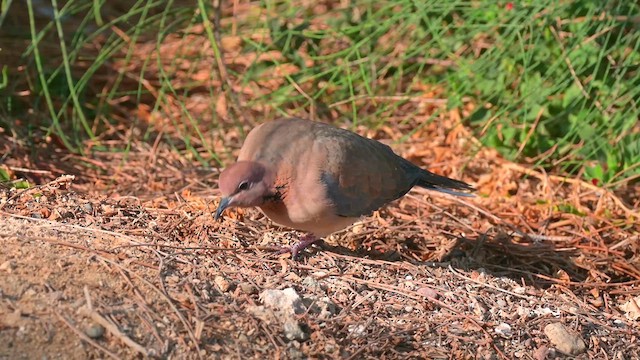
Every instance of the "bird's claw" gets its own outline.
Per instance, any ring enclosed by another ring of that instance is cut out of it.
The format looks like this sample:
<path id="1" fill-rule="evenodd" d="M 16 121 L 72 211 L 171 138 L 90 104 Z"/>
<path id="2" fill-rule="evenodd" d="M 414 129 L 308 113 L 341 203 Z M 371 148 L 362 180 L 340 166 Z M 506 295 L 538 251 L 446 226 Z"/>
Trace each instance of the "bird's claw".
<path id="1" fill-rule="evenodd" d="M 311 236 L 305 236 L 299 240 L 296 244 L 289 246 L 284 246 L 279 248 L 276 253 L 278 255 L 287 254 L 285 253 L 290 253 L 293 260 L 297 259 L 300 252 L 309 246 L 321 240 Z"/>

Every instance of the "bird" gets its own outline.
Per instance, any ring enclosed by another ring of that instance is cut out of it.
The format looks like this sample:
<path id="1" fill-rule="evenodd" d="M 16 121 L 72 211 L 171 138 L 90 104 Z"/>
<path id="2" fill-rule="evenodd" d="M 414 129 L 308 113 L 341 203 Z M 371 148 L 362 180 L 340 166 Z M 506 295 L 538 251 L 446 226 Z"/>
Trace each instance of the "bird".
<path id="1" fill-rule="evenodd" d="M 291 253 L 292 258 L 296 259 L 300 251 L 324 237 L 347 227 L 386 204 L 403 196 L 416 186 L 457 196 L 473 196 L 474 188 L 467 183 L 436 174 L 421 168 L 393 152 L 390 147 L 376 140 L 361 136 L 351 131 L 320 122 L 297 118 L 284 118 L 262 123 L 249 132 L 239 152 L 237 162 L 225 168 L 220 174 L 218 184 L 222 196 L 213 219 L 219 220 L 226 209 L 234 207 L 257 207 L 276 224 L 308 233 L 294 245 L 281 248 L 280 253 Z"/>

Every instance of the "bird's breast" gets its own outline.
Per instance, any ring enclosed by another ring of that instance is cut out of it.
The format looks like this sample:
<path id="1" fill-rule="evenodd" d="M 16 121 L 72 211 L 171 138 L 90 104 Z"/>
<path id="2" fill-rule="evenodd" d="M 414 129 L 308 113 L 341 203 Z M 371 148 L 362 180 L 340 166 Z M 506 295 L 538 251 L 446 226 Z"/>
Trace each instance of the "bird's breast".
<path id="1" fill-rule="evenodd" d="M 288 228 L 309 232 L 318 237 L 324 237 L 347 227 L 359 219 L 352 217 L 344 217 L 336 215 L 334 209 L 323 201 L 311 202 L 311 199 L 300 201 L 285 201 L 269 202 L 260 206 L 261 211 L 270 219 L 275 223 Z"/>

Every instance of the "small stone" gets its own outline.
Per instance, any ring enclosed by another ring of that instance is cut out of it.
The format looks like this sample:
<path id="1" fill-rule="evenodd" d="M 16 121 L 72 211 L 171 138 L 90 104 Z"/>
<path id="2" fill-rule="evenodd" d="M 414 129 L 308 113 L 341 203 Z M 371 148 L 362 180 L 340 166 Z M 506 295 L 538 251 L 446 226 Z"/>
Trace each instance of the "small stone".
<path id="1" fill-rule="evenodd" d="M 15 263 L 13 260 L 9 260 L 0 264 L 0 271 L 4 271 L 8 273 L 11 273 L 15 268 Z"/>
<path id="2" fill-rule="evenodd" d="M 487 315 L 488 310 L 486 306 L 476 298 L 474 296 L 469 304 L 469 305 L 475 315 L 477 315 L 480 319 L 484 319 Z"/>
<path id="3" fill-rule="evenodd" d="M 551 323 L 544 327 L 544 332 L 556 349 L 564 354 L 576 356 L 583 353 L 587 350 L 584 342 L 581 337 L 571 333 L 562 323 Z"/>
<path id="4" fill-rule="evenodd" d="M 636 320 L 640 319 L 640 296 L 636 296 L 638 297 L 632 298 L 622 305 L 620 307 L 621 310 L 624 311 L 626 317 L 631 320 Z"/>
<path id="5" fill-rule="evenodd" d="M 531 315 L 530 311 L 528 309 L 521 306 L 518 306 L 516 310 L 516 314 L 521 317 L 530 317 Z"/>
<path id="6" fill-rule="evenodd" d="M 282 290 L 269 289 L 260 293 L 260 300 L 264 303 L 264 307 L 271 309 L 271 313 L 277 316 L 278 321 L 282 323 L 283 327 L 283 333 L 288 340 L 296 340 L 303 341 L 309 339 L 309 334 L 303 328 L 301 324 L 294 315 L 304 313 L 306 309 L 301 298 L 293 288 L 287 288 Z M 254 311 L 254 314 L 258 315 L 258 313 Z"/>
<path id="7" fill-rule="evenodd" d="M 557 353 L 556 349 L 552 347 L 553 348 L 549 348 L 547 354 L 548 358 L 553 359 L 555 359 L 557 355 L 556 353 Z"/>
<path id="8" fill-rule="evenodd" d="M 297 273 L 291 272 L 284 277 L 284 279 L 290 281 L 288 282 L 292 282 L 296 283 L 301 281 L 301 277 L 296 274 Z"/>
<path id="9" fill-rule="evenodd" d="M 300 349 L 300 343 L 297 341 L 292 341 L 288 349 L 289 359 L 295 360 L 300 359 L 304 359 L 306 358 L 304 354 Z"/>
<path id="10" fill-rule="evenodd" d="M 596 307 L 600 307 L 604 306 L 604 300 L 603 302 L 602 298 L 598 298 L 594 299 L 588 299 L 588 300 L 592 305 Z"/>
<path id="11" fill-rule="evenodd" d="M 533 352 L 532 356 L 534 359 L 535 360 L 544 360 L 546 359 L 549 352 L 549 348 L 543 345 L 539 347 Z"/>
<path id="12" fill-rule="evenodd" d="M 312 309 L 317 313 L 320 319 L 327 319 L 334 315 L 338 313 L 338 308 L 336 304 L 331 301 L 328 297 L 321 297 L 315 301 Z"/>
<path id="13" fill-rule="evenodd" d="M 42 218 L 49 218 L 51 215 L 51 210 L 47 208 L 41 208 L 40 210 L 40 214 Z"/>
<path id="14" fill-rule="evenodd" d="M 308 289 L 316 290 L 320 289 L 320 284 L 317 279 L 314 273 L 312 276 L 306 276 L 302 281 L 302 285 L 304 286 Z"/>
<path id="15" fill-rule="evenodd" d="M 242 344 L 249 343 L 249 339 L 247 335 L 241 333 L 238 337 L 238 342 Z"/>
<path id="16" fill-rule="evenodd" d="M 272 233 L 268 232 L 264 232 L 262 236 L 261 240 L 259 243 L 259 245 L 264 246 L 266 246 L 274 241 L 274 238 Z"/>
<path id="17" fill-rule="evenodd" d="M 251 295 L 257 293 L 257 288 L 253 285 L 249 283 L 242 283 L 238 285 L 244 294 Z"/>
<path id="18" fill-rule="evenodd" d="M 354 234 L 358 234 L 362 232 L 364 228 L 364 225 L 361 223 L 356 223 L 351 229 Z"/>
<path id="19" fill-rule="evenodd" d="M 286 314 L 300 314 L 306 311 L 300 297 L 293 288 L 285 288 L 287 289 L 281 290 L 267 289 L 260 294 L 260 298 L 267 307 L 272 309 L 281 311 Z"/>
<path id="20" fill-rule="evenodd" d="M 94 209 L 93 210 L 93 205 L 90 203 L 85 203 L 82 208 L 83 208 L 83 211 L 88 214 L 92 214 Z"/>
<path id="21" fill-rule="evenodd" d="M 10 313 L 0 317 L 1 321 L 0 322 L 1 323 L 8 327 L 17 327 L 21 324 L 22 320 L 22 315 L 21 310 L 17 309 L 12 313 Z"/>
<path id="22" fill-rule="evenodd" d="M 105 332 L 105 328 L 102 326 L 98 324 L 92 324 L 85 329 L 85 334 L 89 337 L 93 339 L 97 339 L 102 337 L 103 336 Z"/>
<path id="23" fill-rule="evenodd" d="M 53 291 L 48 294 L 48 296 L 50 301 L 55 302 L 65 299 L 64 293 L 61 291 Z"/>
<path id="24" fill-rule="evenodd" d="M 35 297 L 37 294 L 36 290 L 29 288 L 22 294 L 22 297 L 25 298 L 29 299 Z"/>
<path id="25" fill-rule="evenodd" d="M 526 289 L 525 287 L 517 286 L 519 287 L 515 287 L 513 290 L 514 293 L 522 295 L 526 293 Z"/>
<path id="26" fill-rule="evenodd" d="M 504 338 L 510 338 L 512 335 L 512 330 L 510 325 L 506 323 L 502 323 L 500 324 L 494 328 L 495 333 L 503 337 Z"/>
<path id="27" fill-rule="evenodd" d="M 167 277 L 166 275 L 165 281 L 169 284 L 175 284 L 179 283 L 180 279 L 178 276 L 174 275 L 168 275 Z"/>
<path id="28" fill-rule="evenodd" d="M 327 353 L 331 353 L 337 350 L 335 344 L 327 342 L 327 344 L 326 342 L 324 348 L 325 356 Z"/>
<path id="29" fill-rule="evenodd" d="M 366 326 L 363 324 L 352 324 L 348 326 L 348 330 L 353 336 L 360 337 L 364 336 L 366 333 Z"/>
<path id="30" fill-rule="evenodd" d="M 230 287 L 230 283 L 223 277 L 219 275 L 218 275 L 214 277 L 214 282 L 218 288 L 221 292 L 226 292 L 228 291 Z"/>
<path id="31" fill-rule="evenodd" d="M 324 271 L 317 271 L 311 274 L 314 278 L 319 279 L 320 279 L 324 278 L 328 276 L 328 273 Z"/>
<path id="32" fill-rule="evenodd" d="M 301 327 L 299 322 L 292 317 L 288 317 L 285 321 L 283 327 L 284 333 L 286 338 L 290 340 L 296 340 L 303 341 L 308 339 L 308 335 Z"/>
<path id="33" fill-rule="evenodd" d="M 271 310 L 266 309 L 265 306 L 248 306 L 246 310 L 248 313 L 254 316 L 264 322 L 269 324 L 275 322 L 277 319 L 275 313 Z"/>
<path id="34" fill-rule="evenodd" d="M 428 287 L 421 287 L 423 288 L 419 288 L 416 292 L 421 295 L 425 297 L 430 298 L 436 299 L 439 297 L 438 292 Z"/>

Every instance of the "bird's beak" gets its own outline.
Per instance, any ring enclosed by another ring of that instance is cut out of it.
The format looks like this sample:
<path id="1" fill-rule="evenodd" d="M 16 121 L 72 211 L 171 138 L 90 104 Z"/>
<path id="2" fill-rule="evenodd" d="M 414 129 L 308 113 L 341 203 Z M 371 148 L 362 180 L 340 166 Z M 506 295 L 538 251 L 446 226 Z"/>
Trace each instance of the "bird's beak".
<path id="1" fill-rule="evenodd" d="M 230 197 L 223 197 L 220 201 L 220 202 L 215 214 L 214 219 L 217 220 L 220 218 L 225 209 L 226 209 L 230 206 L 232 198 Z"/>

